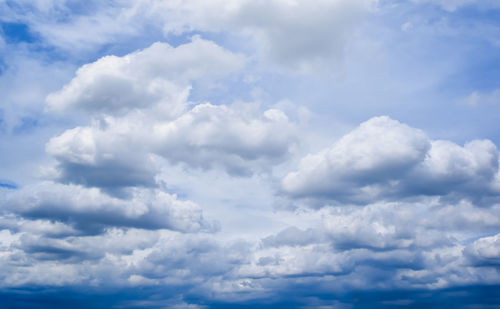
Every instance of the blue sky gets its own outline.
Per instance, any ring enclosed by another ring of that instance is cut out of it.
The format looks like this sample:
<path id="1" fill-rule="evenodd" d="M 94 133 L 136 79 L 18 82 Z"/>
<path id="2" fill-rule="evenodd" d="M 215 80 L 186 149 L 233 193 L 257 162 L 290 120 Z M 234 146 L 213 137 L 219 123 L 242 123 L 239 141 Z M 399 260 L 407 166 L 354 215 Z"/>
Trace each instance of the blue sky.
<path id="1" fill-rule="evenodd" d="M 224 1 L 220 0 L 52 1 L 0 0 L 0 294 L 5 308 L 89 308 L 379 308 L 414 307 L 494 308 L 500 304 L 495 292 L 500 285 L 500 132 L 500 4 L 493 0 L 316 0 Z"/>

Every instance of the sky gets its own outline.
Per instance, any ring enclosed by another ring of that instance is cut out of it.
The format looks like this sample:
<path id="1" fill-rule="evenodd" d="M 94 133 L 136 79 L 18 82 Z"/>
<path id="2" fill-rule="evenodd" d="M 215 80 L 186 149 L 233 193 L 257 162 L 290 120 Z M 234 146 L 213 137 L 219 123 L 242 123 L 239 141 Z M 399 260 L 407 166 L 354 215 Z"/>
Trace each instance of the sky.
<path id="1" fill-rule="evenodd" d="M 1 308 L 349 308 L 498 308 L 500 304 L 500 107 L 500 3 L 496 0 L 139 0 L 0 0 L 0 288 Z"/>

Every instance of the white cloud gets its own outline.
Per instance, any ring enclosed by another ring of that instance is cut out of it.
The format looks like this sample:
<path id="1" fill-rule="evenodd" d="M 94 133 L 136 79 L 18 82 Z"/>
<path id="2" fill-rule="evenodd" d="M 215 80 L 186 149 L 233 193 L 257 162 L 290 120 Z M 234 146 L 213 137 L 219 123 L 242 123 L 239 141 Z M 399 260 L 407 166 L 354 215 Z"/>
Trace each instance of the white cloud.
<path id="1" fill-rule="evenodd" d="M 183 163 L 190 167 L 203 169 L 220 168 L 234 175 L 249 175 L 255 172 L 261 172 L 270 166 L 277 164 L 290 153 L 295 137 L 296 129 L 283 112 L 275 109 L 266 110 L 263 114 L 252 105 L 215 106 L 207 103 L 198 105 L 178 118 L 171 121 L 155 119 L 156 115 L 145 113 L 134 113 L 120 118 L 108 117 L 88 127 L 77 127 L 51 139 L 46 146 L 47 152 L 53 156 L 58 162 L 53 173 L 49 176 L 60 181 L 104 188 L 111 192 L 120 193 L 120 188 L 134 186 L 155 186 L 155 176 L 163 165 L 159 158 L 163 158 L 173 164 Z M 133 144 L 134 151 L 128 151 Z"/>
<path id="2" fill-rule="evenodd" d="M 244 64 L 244 57 L 223 49 L 212 42 L 195 37 L 192 42 L 175 48 L 163 43 L 155 43 L 149 48 L 120 57 L 108 56 L 80 68 L 71 82 L 62 89 L 47 97 L 48 109 L 63 112 L 69 110 L 81 110 L 90 114 L 92 118 L 91 126 L 77 127 L 51 139 L 46 146 L 46 151 L 57 160 L 57 164 L 49 176 L 59 181 L 106 189 L 108 193 L 122 194 L 121 188 L 135 186 L 155 186 L 155 177 L 161 167 L 160 156 L 173 164 L 182 162 L 193 168 L 222 168 L 231 174 L 248 175 L 265 169 L 270 165 L 278 163 L 289 153 L 296 133 L 294 126 L 283 112 L 273 108 L 263 112 L 254 104 L 213 105 L 209 103 L 199 104 L 188 110 L 188 97 L 192 82 L 202 80 L 211 81 L 242 68 Z"/>
<path id="3" fill-rule="evenodd" d="M 74 183 L 92 187 L 101 187 L 111 192 L 120 193 L 120 188 L 135 186 L 151 187 L 155 185 L 155 176 L 158 166 L 153 158 L 147 151 L 148 143 L 147 136 L 147 127 L 143 127 L 144 123 L 128 117 L 125 121 L 117 121 L 113 118 L 107 118 L 107 121 L 97 122 L 89 127 L 78 127 L 66 131 L 59 136 L 53 138 L 46 144 L 46 151 L 56 159 L 58 163 L 49 177 L 67 183 Z M 134 145 L 134 152 L 128 151 L 130 145 Z M 100 123 L 108 124 L 103 128 Z"/>
<path id="4" fill-rule="evenodd" d="M 430 141 L 422 131 L 415 129 L 386 117 L 376 117 L 365 122 L 330 147 L 317 154 L 307 156 L 301 161 L 298 171 L 290 173 L 282 180 L 282 189 L 293 197 L 304 197 L 321 198 L 332 201 L 354 203 L 363 203 L 380 199 L 392 199 L 423 195 L 444 195 L 455 194 L 472 198 L 488 197 L 497 194 L 494 184 L 495 176 L 498 172 L 499 162 L 499 154 L 495 145 L 489 140 L 477 140 L 469 142 L 462 147 L 447 141 Z"/>
<path id="5" fill-rule="evenodd" d="M 220 47 L 213 42 L 194 37 L 191 43 L 184 44 L 175 48 L 165 43 L 156 43 L 145 49 L 121 57 L 113 56 L 106 56 L 93 63 L 87 64 L 78 69 L 74 78 L 60 91 L 50 94 L 47 98 L 47 103 L 49 110 L 61 111 L 71 109 L 79 109 L 93 113 L 122 114 L 134 109 L 149 108 L 156 105 L 156 112 L 163 112 L 161 116 L 171 118 L 177 116 L 186 108 L 186 100 L 189 93 L 189 82 L 202 79 L 214 79 L 236 71 L 242 68 L 245 60 L 242 55 L 234 54 Z"/>
<path id="6" fill-rule="evenodd" d="M 191 166 L 205 168 L 221 166 L 230 174 L 249 174 L 254 170 L 253 166 L 265 166 L 271 163 L 277 163 L 288 154 L 295 136 L 295 128 L 288 120 L 287 116 L 279 110 L 273 109 L 268 110 L 261 114 L 257 111 L 247 110 L 253 106 L 216 106 L 209 104 L 196 105 L 192 110 L 170 123 L 160 123 L 153 128 L 156 138 L 157 152 L 172 162 L 183 162 Z"/>

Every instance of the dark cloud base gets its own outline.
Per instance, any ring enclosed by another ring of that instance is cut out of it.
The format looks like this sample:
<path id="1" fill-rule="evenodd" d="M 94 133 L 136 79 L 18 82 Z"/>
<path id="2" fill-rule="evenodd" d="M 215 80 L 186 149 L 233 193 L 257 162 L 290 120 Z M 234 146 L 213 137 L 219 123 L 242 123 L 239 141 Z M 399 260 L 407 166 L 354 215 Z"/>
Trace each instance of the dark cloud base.
<path id="1" fill-rule="evenodd" d="M 381 291 L 353 291 L 342 294 L 319 294 L 311 293 L 306 289 L 302 291 L 289 291 L 276 296 L 271 299 L 236 302 L 215 302 L 193 297 L 180 298 L 179 295 L 185 294 L 177 288 L 140 288 L 106 291 L 80 290 L 64 288 L 60 289 L 12 289 L 0 291 L 1 308 L 9 309 L 18 308 L 70 308 L 74 309 L 83 308 L 167 308 L 171 307 L 180 308 L 205 308 L 226 309 L 267 308 L 314 308 L 324 306 L 332 306 L 342 308 L 482 308 L 500 308 L 500 285 L 476 285 L 437 290 L 403 290 Z"/>

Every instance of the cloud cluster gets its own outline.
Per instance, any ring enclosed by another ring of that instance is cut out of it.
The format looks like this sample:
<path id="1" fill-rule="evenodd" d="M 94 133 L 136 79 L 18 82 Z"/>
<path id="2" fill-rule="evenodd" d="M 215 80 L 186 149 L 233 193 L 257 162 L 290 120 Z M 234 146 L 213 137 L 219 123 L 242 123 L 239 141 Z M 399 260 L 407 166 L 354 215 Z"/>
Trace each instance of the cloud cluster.
<path id="1" fill-rule="evenodd" d="M 41 179 L 13 185 L 7 179 L 0 189 L 0 292 L 12 288 L 53 287 L 95 291 L 121 289 L 139 296 L 132 302 L 121 303 L 115 307 L 162 307 L 177 308 L 236 307 L 244 303 L 253 307 L 338 307 L 357 298 L 357 291 L 430 291 L 482 284 L 500 285 L 500 193 L 499 150 L 491 140 L 473 140 L 460 146 L 452 141 L 432 139 L 423 131 L 384 116 L 369 119 L 322 151 L 299 158 L 308 146 L 316 149 L 316 141 L 329 139 L 322 123 L 313 124 L 319 132 L 303 132 L 277 105 L 293 111 L 294 103 L 247 102 L 249 97 L 259 97 L 259 86 L 291 88 L 313 84 L 291 81 L 308 75 L 278 76 L 284 72 L 316 72 L 340 61 L 363 16 L 378 1 L 320 0 L 262 0 L 114 1 L 109 2 L 89 1 L 84 6 L 71 1 L 18 1 L 16 5 L 0 1 L 0 8 L 12 13 L 12 21 L 25 22 L 36 37 L 51 47 L 88 51 L 127 36 L 129 40 L 146 28 L 154 33 L 159 27 L 168 40 L 179 44 L 156 43 L 134 52 L 120 45 L 118 56 L 105 56 L 80 67 L 66 84 L 46 97 L 46 116 L 67 126 L 45 134 L 47 162 L 42 168 Z M 413 303 L 402 292 L 383 304 L 378 298 L 369 303 L 372 307 Z M 493 103 L 498 93 L 472 93 L 470 104 Z M 479 2 L 475 1 L 432 1 L 450 11 Z M 230 87 L 228 96 L 206 95 L 207 88 L 214 93 Z M 146 34 L 143 42 L 154 40 Z M 220 226 L 218 219 L 230 224 Z"/>
<path id="2" fill-rule="evenodd" d="M 169 286 L 203 284 L 201 290 L 211 294 L 213 284 L 224 284 L 223 276 L 227 276 L 247 261 L 252 245 L 238 242 L 222 245 L 212 234 L 219 229 L 217 222 L 205 219 L 198 204 L 165 192 L 169 184 L 157 183 L 156 176 L 173 164 L 181 164 L 186 168 L 202 171 L 212 169 L 225 171 L 229 175 L 248 176 L 256 172 L 266 172 L 289 155 L 296 137 L 296 127 L 282 111 L 275 108 L 261 109 L 257 103 L 236 103 L 229 105 L 189 102 L 190 88 L 204 81 L 213 82 L 241 69 L 245 62 L 244 57 L 222 48 L 210 41 L 194 37 L 192 42 L 175 47 L 162 43 L 157 43 L 146 49 L 120 57 L 108 56 L 81 67 L 67 85 L 47 97 L 47 111 L 55 114 L 78 113 L 87 124 L 69 129 L 47 141 L 46 151 L 56 162 L 43 168 L 43 176 L 51 179 L 39 183 L 6 190 L 1 200 L 0 238 L 1 264 L 10 265 L 11 272 L 1 272 L 2 286 L 46 285 L 59 286 L 88 284 L 93 285 L 123 285 L 127 286 L 160 284 Z"/>
<path id="3" fill-rule="evenodd" d="M 308 278 L 314 277 L 314 285 L 336 290 L 387 288 L 433 289 L 459 285 L 468 285 L 474 282 L 493 283 L 498 282 L 498 235 L 480 238 L 468 244 L 470 235 L 487 234 L 497 231 L 500 226 L 498 204 L 489 209 L 474 206 L 467 202 L 452 205 L 444 204 L 435 197 L 415 202 L 383 202 L 370 204 L 364 207 L 354 206 L 331 206 L 317 210 L 321 223 L 313 227 L 302 229 L 291 227 L 261 240 L 261 245 L 254 255 L 252 263 L 241 268 L 247 275 L 265 279 L 267 274 L 275 274 L 274 280 L 281 278 L 289 282 L 294 278 L 300 278 L 305 285 Z"/>
<path id="4" fill-rule="evenodd" d="M 475 140 L 460 146 L 449 141 L 439 140 L 430 140 L 421 130 L 415 129 L 385 116 L 370 119 L 342 138 L 330 147 L 316 154 L 306 156 L 301 161 L 298 171 L 290 173 L 282 180 L 283 191 L 294 197 L 305 198 L 316 198 L 344 203 L 363 203 L 379 200 L 392 200 L 417 196 L 464 196 L 476 199 L 487 199 L 498 195 L 499 152 L 494 144 L 487 140 Z"/>
<path id="5" fill-rule="evenodd" d="M 166 44 L 156 43 L 144 50 L 120 57 L 108 56 L 80 68 L 71 82 L 61 90 L 48 96 L 47 101 L 50 110 L 82 110 L 91 114 L 93 119 L 90 126 L 71 129 L 51 139 L 45 148 L 58 162 L 52 177 L 60 181 L 105 189 L 118 194 L 121 188 L 137 186 L 150 187 L 155 185 L 155 176 L 161 168 L 159 161 L 161 157 L 173 164 L 180 162 L 195 168 L 222 168 L 231 174 L 247 175 L 278 162 L 289 153 L 295 134 L 295 127 L 281 110 L 272 109 L 262 112 L 253 104 L 216 105 L 204 103 L 188 108 L 191 104 L 188 100 L 190 83 L 196 80 L 218 78 L 239 69 L 243 64 L 243 58 L 220 47 L 209 41 L 194 37 L 193 42 L 173 48 Z M 134 152 L 128 150 L 133 146 Z"/>

